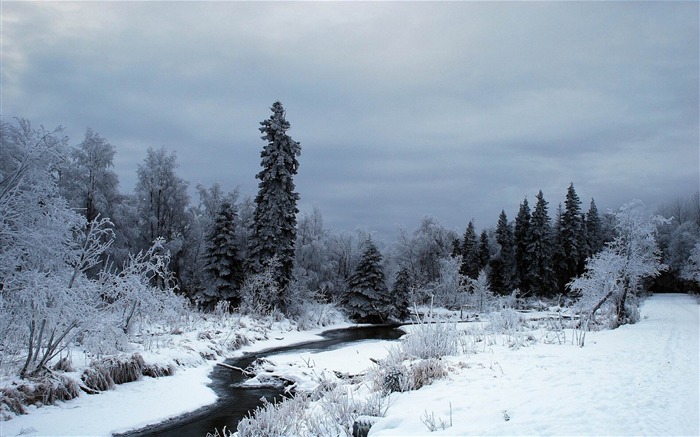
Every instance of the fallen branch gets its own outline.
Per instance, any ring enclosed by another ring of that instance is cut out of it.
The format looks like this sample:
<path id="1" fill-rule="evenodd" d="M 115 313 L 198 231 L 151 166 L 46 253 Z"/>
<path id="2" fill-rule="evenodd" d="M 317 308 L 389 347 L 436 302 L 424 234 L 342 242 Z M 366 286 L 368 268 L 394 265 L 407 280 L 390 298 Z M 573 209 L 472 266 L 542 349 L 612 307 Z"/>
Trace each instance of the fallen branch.
<path id="1" fill-rule="evenodd" d="M 237 371 L 248 377 L 254 377 L 255 373 L 247 371 L 247 370 L 234 366 L 224 363 L 218 363 L 216 364 L 220 366 L 231 370 Z"/>

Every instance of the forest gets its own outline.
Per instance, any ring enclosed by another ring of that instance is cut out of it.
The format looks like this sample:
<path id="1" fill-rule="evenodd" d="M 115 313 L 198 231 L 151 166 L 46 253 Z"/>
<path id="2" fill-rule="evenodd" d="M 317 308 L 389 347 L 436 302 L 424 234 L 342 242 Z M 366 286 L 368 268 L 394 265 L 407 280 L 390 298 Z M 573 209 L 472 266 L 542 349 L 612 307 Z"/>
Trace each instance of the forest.
<path id="1" fill-rule="evenodd" d="M 564 205 L 550 206 L 541 190 L 530 201 L 524 197 L 514 218 L 502 212 L 493 225 L 477 231 L 476 223 L 466 220 L 464 233 L 444 227 L 436 218 L 425 216 L 416 230 L 401 229 L 395 242 L 377 241 L 368 231 L 340 232 L 325 228 L 321 210 L 299 215 L 293 177 L 300 171 L 301 145 L 287 134 L 290 125 L 281 102 L 274 102 L 270 118 L 261 122 L 262 143 L 259 191 L 254 197 L 238 191 L 226 192 L 218 185 L 192 187 L 177 174 L 177 154 L 165 147 L 149 148 L 138 170 L 138 181 L 133 193 L 120 193 L 118 176 L 112 166 L 118 148 L 90 128 L 80 142 L 64 137 L 60 126 L 50 131 L 21 118 L 1 121 L 0 176 L 0 366 L 4 372 L 28 378 L 39 377 L 68 348 L 78 346 L 97 357 L 128 351 L 133 337 L 157 328 L 169 329 L 191 314 L 225 313 L 282 318 L 308 323 L 323 308 L 332 307 L 356 322 L 408 321 L 412 307 L 428 305 L 480 313 L 488 305 L 536 306 L 551 303 L 578 308 L 588 323 L 608 327 L 637 322 L 639 302 L 649 291 L 698 291 L 700 282 L 700 193 L 690 193 L 687 198 L 672 199 L 651 214 L 639 200 L 632 200 L 615 211 L 599 212 L 593 199 L 581 201 L 572 182 L 567 188 Z"/>

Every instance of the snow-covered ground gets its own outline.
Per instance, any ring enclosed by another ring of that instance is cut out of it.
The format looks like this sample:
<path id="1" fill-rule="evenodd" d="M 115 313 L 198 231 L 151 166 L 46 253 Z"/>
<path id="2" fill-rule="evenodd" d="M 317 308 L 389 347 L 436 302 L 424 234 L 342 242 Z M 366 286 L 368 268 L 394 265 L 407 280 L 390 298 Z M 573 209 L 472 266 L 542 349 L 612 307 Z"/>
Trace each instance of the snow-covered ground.
<path id="1" fill-rule="evenodd" d="M 210 382 L 208 376 L 216 362 L 221 362 L 223 358 L 213 361 L 199 360 L 199 364 L 191 368 L 179 367 L 173 376 L 157 378 L 144 377 L 138 381 L 115 386 L 114 390 L 110 390 L 96 395 L 82 395 L 73 400 L 39 408 L 28 406 L 29 414 L 17 416 L 9 421 L 0 421 L 0 436 L 101 436 L 136 429 L 171 418 L 215 402 L 218 396 L 206 385 Z M 245 353 L 321 339 L 319 334 L 326 330 L 354 326 L 346 322 L 332 326 L 305 331 L 293 330 L 285 324 L 274 325 L 266 333 L 267 339 L 260 339 L 227 355 L 239 356 Z M 165 350 L 160 353 L 143 353 L 148 362 L 163 360 L 168 361 L 168 354 L 178 354 L 178 352 Z M 188 348 L 207 350 L 210 345 L 205 342 L 192 342 Z"/>
<path id="2" fill-rule="evenodd" d="M 424 435 L 700 435 L 700 363 L 700 306 L 688 295 L 671 294 L 651 296 L 642 307 L 642 321 L 615 330 L 588 333 L 583 349 L 571 344 L 548 344 L 541 340 L 515 350 L 502 342 L 480 345 L 477 352 L 446 358 L 450 372 L 448 377 L 418 390 L 391 394 L 386 415 L 374 423 L 370 436 Z M 155 380 L 150 378 L 120 386 L 116 390 L 95 396 L 85 396 L 59 405 L 33 409 L 30 414 L 0 423 L 0 435 L 105 435 L 142 426 L 215 401 L 215 395 L 205 386 L 211 362 L 205 366 L 179 370 L 176 375 Z M 326 352 L 278 355 L 271 359 L 280 375 L 299 381 L 299 389 L 310 388 L 324 373 L 330 375 L 333 370 L 351 374 L 361 373 L 373 365 L 369 358 L 383 359 L 392 346 L 389 342 L 367 341 Z M 287 331 L 271 332 L 269 338 L 241 350 L 261 349 L 315 339 L 323 329 L 305 332 Z M 433 420 L 437 430 L 431 433 L 426 424 Z"/>
<path id="3" fill-rule="evenodd" d="M 495 344 L 486 341 L 479 344 L 475 353 L 443 358 L 450 370 L 448 377 L 415 391 L 391 394 L 386 415 L 375 423 L 370 432 L 374 436 L 435 435 L 665 435 L 700 436 L 699 323 L 700 305 L 686 294 L 653 295 L 643 306 L 641 322 L 611 331 L 588 332 L 583 349 L 571 343 L 571 330 L 566 344 L 542 341 L 536 332 L 528 345 L 513 349 L 502 336 Z M 356 374 L 372 364 L 369 358 L 383 359 L 392 345 L 385 342 L 370 341 L 327 352 L 274 356 L 266 367 L 284 378 L 297 381 L 299 389 L 312 389 L 321 378 L 332 378 L 331 369 Z"/>
<path id="4" fill-rule="evenodd" d="M 545 344 L 540 343 L 515 350 L 495 346 L 487 352 L 462 358 L 466 366 L 448 378 L 414 392 L 395 394 L 386 417 L 381 419 L 373 426 L 371 435 L 424 435 L 429 431 L 420 418 L 431 415 L 453 425 L 432 435 L 664 435 L 695 436 L 700 435 L 699 305 L 687 295 L 656 295 L 647 300 L 642 309 L 642 319 L 639 324 L 624 326 L 616 330 L 588 333 L 585 347 Z"/>

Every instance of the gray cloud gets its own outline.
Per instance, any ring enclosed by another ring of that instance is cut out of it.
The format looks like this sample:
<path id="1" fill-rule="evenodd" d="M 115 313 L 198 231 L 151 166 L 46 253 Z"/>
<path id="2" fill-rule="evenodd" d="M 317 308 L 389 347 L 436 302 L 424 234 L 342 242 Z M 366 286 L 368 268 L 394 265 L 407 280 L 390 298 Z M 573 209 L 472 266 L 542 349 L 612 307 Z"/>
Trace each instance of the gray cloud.
<path id="1" fill-rule="evenodd" d="M 693 2 L 521 3 L 483 2 L 350 3 L 138 2 L 4 2 L 2 11 L 2 117 L 23 116 L 48 126 L 63 124 L 76 145 L 89 126 L 118 147 L 115 162 L 124 190 L 133 188 L 136 168 L 148 147 L 164 145 L 177 152 L 181 175 L 193 184 L 220 182 L 227 190 L 239 185 L 244 193 L 255 195 L 260 149 L 258 122 L 268 117 L 270 103 L 280 98 L 292 125 L 291 135 L 302 144 L 301 168 L 297 180 L 304 211 L 319 206 L 330 228 L 351 230 L 358 225 L 390 236 L 398 223 L 413 229 L 424 215 L 433 215 L 447 225 L 461 230 L 472 217 L 479 226 L 493 226 L 502 208 L 512 218 L 521 200 L 543 190 L 553 212 L 571 181 L 586 205 L 593 196 L 601 208 L 614 208 L 636 197 L 650 205 L 698 190 L 699 90 L 698 4 Z"/>

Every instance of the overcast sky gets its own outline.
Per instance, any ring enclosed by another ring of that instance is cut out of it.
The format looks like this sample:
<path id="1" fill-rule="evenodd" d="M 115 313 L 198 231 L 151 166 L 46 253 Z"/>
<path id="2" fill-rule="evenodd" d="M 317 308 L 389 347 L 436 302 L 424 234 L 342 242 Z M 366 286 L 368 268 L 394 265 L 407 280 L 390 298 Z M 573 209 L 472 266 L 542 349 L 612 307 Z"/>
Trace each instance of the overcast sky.
<path id="1" fill-rule="evenodd" d="M 413 231 L 427 214 L 435 217 L 444 225 L 462 232 L 471 218 L 479 229 L 494 226 L 502 208 L 512 220 L 523 197 L 532 202 L 542 188 L 552 216 L 572 181 L 586 210 L 592 196 L 600 209 L 615 208 L 637 197 L 651 208 L 674 197 L 686 197 L 700 189 L 699 90 L 699 2 L 448 2 L 413 3 L 81 2 L 2 2 L 2 118 L 20 116 L 47 127 L 64 126 L 72 144 L 80 143 L 88 126 L 116 147 L 115 167 L 124 193 L 133 191 L 137 169 L 149 146 L 164 146 L 177 152 L 180 176 L 192 185 L 219 182 L 227 191 L 239 186 L 242 193 L 255 196 L 262 146 L 258 123 L 270 116 L 270 104 L 280 99 L 292 126 L 289 134 L 303 146 L 297 183 L 302 213 L 318 205 L 328 228 L 339 231 L 363 228 L 391 238 L 399 225 Z"/>

